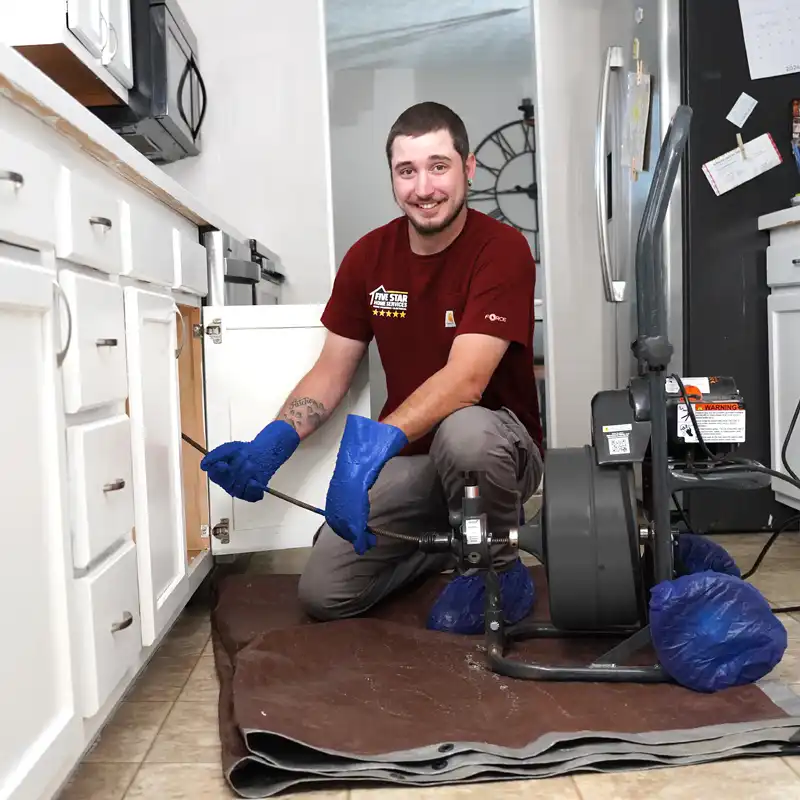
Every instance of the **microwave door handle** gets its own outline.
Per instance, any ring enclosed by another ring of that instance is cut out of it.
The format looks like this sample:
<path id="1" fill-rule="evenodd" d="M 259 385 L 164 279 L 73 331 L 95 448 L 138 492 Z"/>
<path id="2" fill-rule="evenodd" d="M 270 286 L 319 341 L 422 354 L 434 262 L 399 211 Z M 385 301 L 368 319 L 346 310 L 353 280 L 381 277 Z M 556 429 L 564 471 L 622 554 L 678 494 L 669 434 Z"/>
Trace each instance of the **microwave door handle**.
<path id="1" fill-rule="evenodd" d="M 187 77 L 188 77 L 191 66 L 191 60 L 187 60 L 184 67 L 179 83 L 177 91 L 178 104 L 178 108 L 180 116 L 189 131 L 192 132 L 193 128 L 186 115 L 183 103 L 183 93 Z"/>
<path id="2" fill-rule="evenodd" d="M 202 97 L 202 105 L 198 121 L 196 127 L 192 131 L 192 135 L 195 142 L 199 135 L 201 127 L 203 123 L 207 108 L 207 94 L 205 84 L 194 57 L 192 56 L 189 63 L 191 68 L 196 76 Z"/>

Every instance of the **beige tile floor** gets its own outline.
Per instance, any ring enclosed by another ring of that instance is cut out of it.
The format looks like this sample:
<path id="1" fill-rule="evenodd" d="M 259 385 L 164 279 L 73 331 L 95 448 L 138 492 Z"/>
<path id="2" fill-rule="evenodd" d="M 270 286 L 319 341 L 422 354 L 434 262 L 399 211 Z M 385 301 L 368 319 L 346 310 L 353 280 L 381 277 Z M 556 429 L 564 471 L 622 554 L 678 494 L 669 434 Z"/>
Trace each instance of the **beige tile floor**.
<path id="1" fill-rule="evenodd" d="M 64 792 L 59 800 L 220 800 L 233 797 L 221 776 L 217 713 L 218 688 L 210 646 L 210 627 L 207 610 L 194 604 L 185 611 Z M 483 797 L 499 800 L 548 798 L 554 800 L 702 800 L 757 798 L 761 800 L 800 800 L 800 757 L 727 761 L 703 766 L 603 775 L 586 775 L 543 781 L 510 782 L 491 785 L 443 787 L 435 789 L 400 788 L 321 792 L 301 796 L 323 800 L 460 800 Z M 794 533 L 777 542 L 753 581 L 773 604 L 800 605 L 800 535 Z M 789 649 L 775 674 L 800 687 L 800 617 L 783 617 L 791 639 Z M 729 549 L 743 569 L 749 568 L 765 541 L 766 536 L 729 536 L 716 538 Z M 306 554 L 296 550 L 276 557 L 260 557 L 251 567 L 257 571 L 299 572 Z"/>

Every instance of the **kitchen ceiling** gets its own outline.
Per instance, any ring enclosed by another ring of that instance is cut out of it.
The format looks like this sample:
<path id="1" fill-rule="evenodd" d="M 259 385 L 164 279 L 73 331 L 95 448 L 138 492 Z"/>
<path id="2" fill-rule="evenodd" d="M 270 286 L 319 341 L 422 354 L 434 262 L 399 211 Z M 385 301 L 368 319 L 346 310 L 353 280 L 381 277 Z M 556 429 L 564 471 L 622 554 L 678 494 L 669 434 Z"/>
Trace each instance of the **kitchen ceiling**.
<path id="1" fill-rule="evenodd" d="M 325 0 L 328 58 L 329 67 L 334 70 L 360 67 L 383 68 L 394 67 L 429 68 L 494 64 L 530 64 L 532 56 L 531 13 L 529 0 L 449 0 L 439 3 L 421 0 Z"/>

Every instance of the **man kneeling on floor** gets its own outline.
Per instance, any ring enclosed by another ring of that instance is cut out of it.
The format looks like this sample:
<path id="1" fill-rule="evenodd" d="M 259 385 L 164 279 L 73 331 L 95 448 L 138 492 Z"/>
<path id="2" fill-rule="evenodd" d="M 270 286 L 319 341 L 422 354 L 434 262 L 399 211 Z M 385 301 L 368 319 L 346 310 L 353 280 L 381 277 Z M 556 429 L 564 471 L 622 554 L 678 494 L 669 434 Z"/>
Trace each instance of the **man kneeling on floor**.
<path id="1" fill-rule="evenodd" d="M 360 238 L 344 257 L 322 319 L 328 335 L 317 362 L 289 396 L 279 414 L 253 441 L 225 443 L 210 452 L 201 463 L 208 476 L 234 497 L 253 502 L 262 499 L 265 485 L 303 440 L 325 423 L 344 396 L 374 335 L 386 377 L 388 398 L 378 421 L 349 415 L 326 499 L 326 522 L 319 530 L 298 590 L 302 605 L 311 616 L 323 621 L 359 615 L 418 577 L 453 568 L 452 556 L 420 553 L 413 544 L 371 535 L 368 526 L 404 533 L 449 530 L 448 510 L 460 508 L 466 471 L 478 471 L 490 529 L 503 532 L 519 524 L 520 507 L 537 489 L 542 473 L 542 437 L 533 363 L 535 265 L 527 240 L 517 230 L 465 205 L 476 164 L 462 120 L 446 106 L 428 102 L 409 107 L 392 126 L 386 145 L 394 196 L 404 215 Z M 466 572 L 453 578 L 434 605 L 427 624 L 431 629 L 468 634 L 483 631 L 483 578 Z M 504 614 L 511 624 L 530 613 L 535 589 L 516 553 L 507 548 L 493 553 L 500 576 Z"/>

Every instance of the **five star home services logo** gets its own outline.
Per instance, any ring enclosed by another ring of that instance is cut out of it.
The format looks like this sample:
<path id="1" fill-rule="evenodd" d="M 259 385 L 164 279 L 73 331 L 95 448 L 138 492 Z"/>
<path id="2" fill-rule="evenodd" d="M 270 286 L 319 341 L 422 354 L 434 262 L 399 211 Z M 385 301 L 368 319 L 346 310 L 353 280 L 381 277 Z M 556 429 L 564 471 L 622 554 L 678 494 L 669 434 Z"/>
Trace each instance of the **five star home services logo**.
<path id="1" fill-rule="evenodd" d="M 405 318 L 408 304 L 408 292 L 388 290 L 382 285 L 369 293 L 371 307 L 373 315 L 383 317 Z"/>

